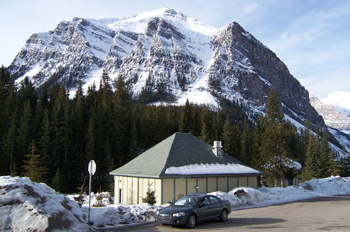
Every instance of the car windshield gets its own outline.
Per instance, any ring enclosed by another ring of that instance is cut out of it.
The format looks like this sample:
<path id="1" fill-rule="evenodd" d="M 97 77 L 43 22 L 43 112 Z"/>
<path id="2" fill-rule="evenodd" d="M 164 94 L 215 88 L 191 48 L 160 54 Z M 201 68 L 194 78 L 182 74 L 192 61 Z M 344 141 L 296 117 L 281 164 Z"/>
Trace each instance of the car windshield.
<path id="1" fill-rule="evenodd" d="M 177 206 L 183 206 L 194 207 L 198 204 L 200 197 L 190 196 L 187 196 L 180 198 L 174 202 L 174 205 Z"/>

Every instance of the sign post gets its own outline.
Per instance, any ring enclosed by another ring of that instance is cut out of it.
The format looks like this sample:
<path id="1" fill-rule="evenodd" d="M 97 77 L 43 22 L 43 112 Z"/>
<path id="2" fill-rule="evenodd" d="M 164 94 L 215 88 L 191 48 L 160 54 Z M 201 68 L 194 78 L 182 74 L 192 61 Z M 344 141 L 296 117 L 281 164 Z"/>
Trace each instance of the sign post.
<path id="1" fill-rule="evenodd" d="M 90 214 L 91 198 L 91 176 L 94 175 L 94 174 L 96 170 L 96 164 L 94 160 L 91 160 L 88 165 L 89 179 L 89 202 L 88 219 L 88 224 L 90 224 Z"/>

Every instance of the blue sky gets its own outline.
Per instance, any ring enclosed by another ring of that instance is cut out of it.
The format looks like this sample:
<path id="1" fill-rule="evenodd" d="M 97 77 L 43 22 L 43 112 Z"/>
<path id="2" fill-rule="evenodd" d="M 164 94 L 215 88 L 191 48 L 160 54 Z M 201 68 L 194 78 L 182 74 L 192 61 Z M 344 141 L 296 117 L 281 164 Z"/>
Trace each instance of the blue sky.
<path id="1" fill-rule="evenodd" d="M 273 51 L 287 66 L 292 74 L 310 93 L 315 95 L 319 98 L 324 98 L 330 93 L 338 91 L 350 91 L 350 71 L 348 70 L 350 58 L 350 1 L 344 0 L 290 0 L 286 1 L 276 0 L 178 0 L 174 1 L 166 0 L 43 0 L 18 0 L 12 1 L 0 0 L 0 29 L 1 33 L 0 40 L 0 65 L 8 66 L 25 43 L 31 34 L 52 30 L 63 20 L 69 20 L 74 17 L 93 18 L 117 18 L 165 7 L 173 8 L 202 22 L 217 28 L 221 28 L 231 22 L 235 21 Z"/>

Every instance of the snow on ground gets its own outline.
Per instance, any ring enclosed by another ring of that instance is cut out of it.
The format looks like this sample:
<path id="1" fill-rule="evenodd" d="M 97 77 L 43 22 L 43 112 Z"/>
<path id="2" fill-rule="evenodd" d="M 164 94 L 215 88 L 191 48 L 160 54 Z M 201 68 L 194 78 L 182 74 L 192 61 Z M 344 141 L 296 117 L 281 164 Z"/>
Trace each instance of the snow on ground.
<path id="1" fill-rule="evenodd" d="M 89 204 L 87 196 L 83 196 L 78 203 L 75 199 L 79 195 L 72 195 L 66 196 L 57 193 L 45 184 L 32 182 L 28 178 L 4 176 L 0 178 L 0 231 L 93 231 L 99 228 L 110 228 L 155 221 L 156 212 L 167 205 L 153 206 L 148 204 L 132 205 L 112 205 L 112 199 L 108 193 L 92 194 L 91 202 L 90 219 L 92 226 L 88 226 L 88 214 Z M 323 196 L 338 195 L 350 195 L 350 177 L 331 177 L 329 178 L 311 180 L 303 183 L 298 187 L 291 186 L 286 188 L 269 188 L 265 187 L 258 189 L 243 187 L 236 188 L 227 193 L 223 192 L 215 192 L 209 193 L 230 201 L 233 210 L 245 208 L 266 206 Z M 98 205 L 104 207 L 96 207 Z"/>

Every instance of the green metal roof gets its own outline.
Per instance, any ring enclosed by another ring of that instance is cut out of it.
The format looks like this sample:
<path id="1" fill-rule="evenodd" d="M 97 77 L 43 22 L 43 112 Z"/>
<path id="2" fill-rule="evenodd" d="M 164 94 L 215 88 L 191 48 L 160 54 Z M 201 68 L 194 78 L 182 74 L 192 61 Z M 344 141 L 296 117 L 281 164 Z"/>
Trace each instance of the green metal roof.
<path id="1" fill-rule="evenodd" d="M 148 150 L 121 167 L 109 173 L 113 175 L 143 177 L 159 178 L 174 177 L 174 175 L 165 174 L 165 169 L 172 167 L 179 167 L 196 164 L 239 164 L 244 165 L 243 163 L 224 153 L 222 157 L 218 157 L 212 152 L 213 146 L 209 144 L 189 133 L 175 133 L 169 137 Z M 255 176 L 259 174 L 255 172 L 250 174 Z M 244 174 L 245 177 L 250 175 L 248 174 Z"/>

